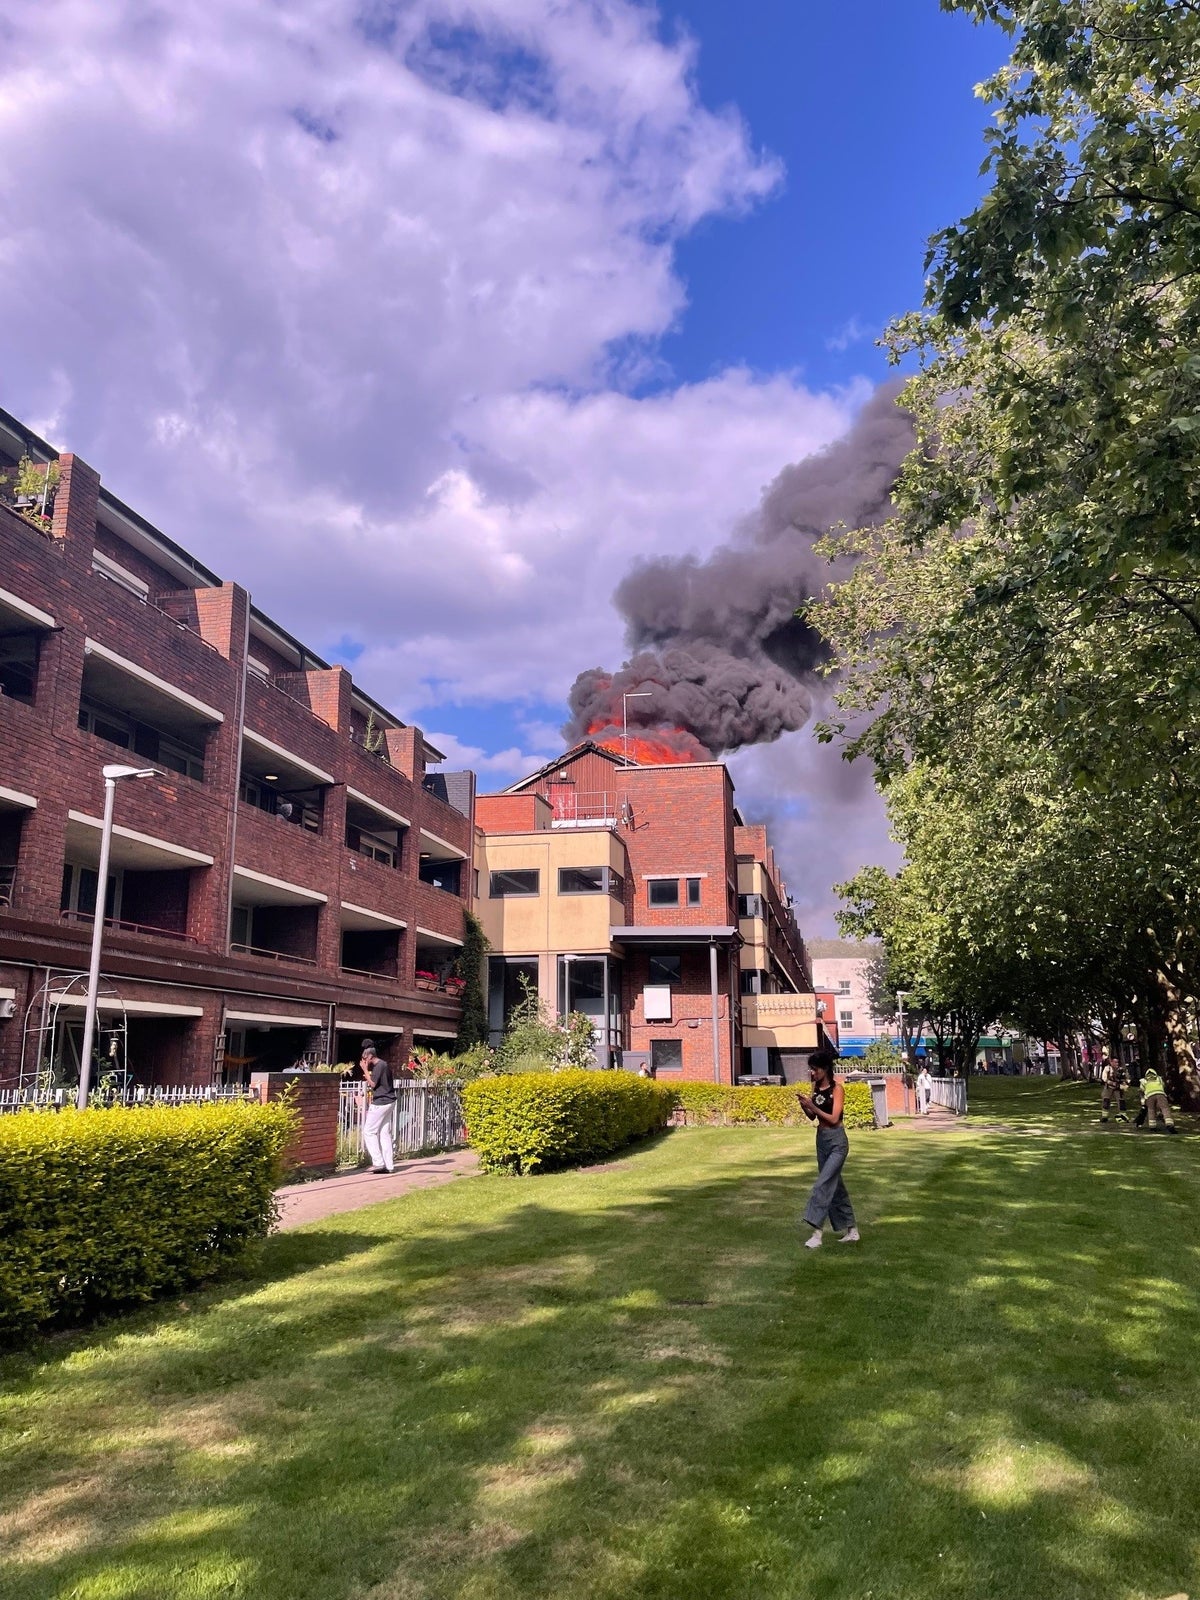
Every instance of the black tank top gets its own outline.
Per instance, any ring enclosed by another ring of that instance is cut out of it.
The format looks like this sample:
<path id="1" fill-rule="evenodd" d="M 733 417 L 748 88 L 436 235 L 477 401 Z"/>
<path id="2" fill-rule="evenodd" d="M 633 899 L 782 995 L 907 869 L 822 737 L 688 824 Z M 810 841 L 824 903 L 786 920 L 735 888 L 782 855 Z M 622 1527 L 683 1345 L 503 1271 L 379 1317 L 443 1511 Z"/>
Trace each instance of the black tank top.
<path id="1" fill-rule="evenodd" d="M 829 1086 L 815 1091 L 812 1095 L 812 1100 L 817 1109 L 831 1116 L 834 1114 L 833 1095 L 833 1087 Z M 839 1116 L 837 1126 L 842 1122 Z"/>

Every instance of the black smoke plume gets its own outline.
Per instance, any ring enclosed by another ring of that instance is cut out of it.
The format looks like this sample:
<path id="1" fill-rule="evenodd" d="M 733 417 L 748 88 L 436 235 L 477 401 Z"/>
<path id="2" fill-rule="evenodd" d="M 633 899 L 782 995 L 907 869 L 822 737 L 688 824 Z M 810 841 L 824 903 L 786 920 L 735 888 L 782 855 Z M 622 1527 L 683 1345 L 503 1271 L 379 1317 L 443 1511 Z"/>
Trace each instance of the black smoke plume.
<path id="1" fill-rule="evenodd" d="M 622 692 L 648 690 L 650 696 L 627 703 L 630 729 L 680 729 L 714 756 L 745 745 L 772 741 L 803 726 L 811 715 L 818 671 L 829 657 L 823 639 L 794 612 L 838 575 L 836 569 L 814 554 L 813 544 L 838 523 L 858 528 L 885 520 L 899 467 L 915 440 L 910 416 L 896 407 L 898 381 L 880 386 L 845 437 L 820 452 L 784 469 L 764 492 L 759 508 L 736 528 L 732 539 L 702 561 L 694 557 L 657 557 L 638 563 L 620 583 L 613 598 L 626 620 L 629 658 L 617 673 L 597 668 L 580 673 L 570 693 L 571 718 L 562 732 L 572 743 L 592 733 L 622 727 Z"/>

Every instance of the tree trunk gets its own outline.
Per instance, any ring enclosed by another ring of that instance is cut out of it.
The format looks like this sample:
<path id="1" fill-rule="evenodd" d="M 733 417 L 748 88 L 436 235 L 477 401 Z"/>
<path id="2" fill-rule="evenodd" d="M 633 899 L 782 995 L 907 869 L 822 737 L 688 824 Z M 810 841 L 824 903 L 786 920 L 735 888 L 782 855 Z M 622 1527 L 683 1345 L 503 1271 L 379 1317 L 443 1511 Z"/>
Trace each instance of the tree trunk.
<path id="1" fill-rule="evenodd" d="M 1194 1049 L 1189 1038 L 1186 1004 L 1175 983 L 1165 973 L 1157 974 L 1163 1012 L 1163 1030 L 1166 1047 L 1165 1065 L 1168 1091 L 1174 1094 L 1185 1108 L 1191 1110 L 1200 1108 L 1200 1078 Z"/>

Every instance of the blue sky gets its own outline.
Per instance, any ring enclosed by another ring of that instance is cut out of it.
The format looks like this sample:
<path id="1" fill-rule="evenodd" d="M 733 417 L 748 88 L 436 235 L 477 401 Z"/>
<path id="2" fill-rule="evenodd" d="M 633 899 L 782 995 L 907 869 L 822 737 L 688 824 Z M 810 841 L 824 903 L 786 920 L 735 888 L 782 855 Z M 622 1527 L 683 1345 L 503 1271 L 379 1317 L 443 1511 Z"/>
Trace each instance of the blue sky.
<path id="1" fill-rule="evenodd" d="M 621 664 L 624 627 L 610 596 L 640 557 L 706 555 L 726 541 L 777 473 L 842 435 L 886 368 L 871 341 L 889 318 L 919 301 L 925 236 L 967 210 L 978 193 L 984 111 L 971 90 L 1004 57 L 1003 43 L 926 0 L 666 0 L 660 12 L 637 0 L 369 0 L 317 0 L 175 0 L 148 19 L 143 0 L 8 0 L 0 68 L 0 228 L 14 247 L 0 255 L 0 293 L 21 315 L 0 320 L 0 404 L 99 469 L 104 483 L 321 652 L 351 662 L 357 680 L 495 788 L 555 754 L 569 688 L 581 669 Z M 810 927 L 829 926 L 832 883 L 868 860 L 890 860 L 883 814 L 869 782 L 802 731 L 731 758 L 744 810 L 775 824 L 780 853 Z"/>

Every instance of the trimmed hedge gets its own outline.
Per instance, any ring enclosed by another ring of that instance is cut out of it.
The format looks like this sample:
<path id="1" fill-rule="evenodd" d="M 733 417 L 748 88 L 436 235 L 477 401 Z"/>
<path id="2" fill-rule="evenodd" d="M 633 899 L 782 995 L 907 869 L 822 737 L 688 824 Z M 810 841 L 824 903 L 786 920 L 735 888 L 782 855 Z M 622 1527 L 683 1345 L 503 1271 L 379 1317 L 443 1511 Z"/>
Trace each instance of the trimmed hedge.
<path id="1" fill-rule="evenodd" d="M 275 1217 L 273 1190 L 279 1180 L 284 1147 L 295 1126 L 295 1114 L 283 1103 L 229 1102 L 191 1106 L 24 1112 L 0 1116 L 0 1336 L 26 1332 L 43 1323 L 73 1321 L 130 1302 L 144 1301 L 198 1280 L 266 1234 Z"/>
<path id="2" fill-rule="evenodd" d="M 471 1144 L 485 1169 L 523 1174 L 572 1165 L 611 1153 L 632 1141 L 665 1129 L 676 1100 L 672 1088 L 627 1073 L 566 1070 L 482 1078 L 464 1085 L 461 1094 Z"/>
<path id="3" fill-rule="evenodd" d="M 811 1086 L 807 1084 L 780 1086 L 733 1086 L 684 1081 L 672 1086 L 677 1108 L 683 1112 L 685 1125 L 808 1124 L 797 1098 L 798 1092 L 810 1093 Z M 870 1085 L 865 1083 L 845 1083 L 844 1126 L 848 1129 L 875 1128 L 875 1119 Z"/>

